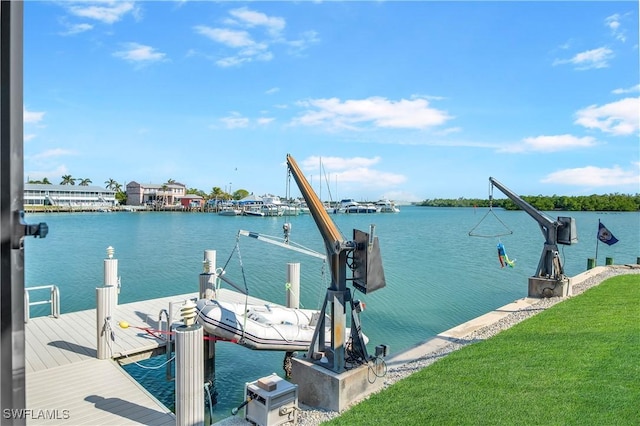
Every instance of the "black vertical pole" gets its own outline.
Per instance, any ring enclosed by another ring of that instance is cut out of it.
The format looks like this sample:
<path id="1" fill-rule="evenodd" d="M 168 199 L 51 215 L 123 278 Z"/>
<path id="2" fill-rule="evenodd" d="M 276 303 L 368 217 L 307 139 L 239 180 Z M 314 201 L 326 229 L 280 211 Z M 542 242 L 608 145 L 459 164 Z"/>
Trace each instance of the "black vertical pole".
<path id="1" fill-rule="evenodd" d="M 24 294 L 24 258 L 23 245 L 24 227 L 21 227 L 21 213 L 23 206 L 23 85 L 22 77 L 23 55 L 23 2 L 2 0 L 0 4 L 0 198 L 0 408 L 2 412 L 2 424 L 26 424 L 25 415 L 8 415 L 6 410 L 25 408 L 25 373 Z"/>
<path id="2" fill-rule="evenodd" d="M 598 246 L 600 238 L 599 239 L 600 233 L 600 220 L 599 218 L 598 232 L 597 230 L 596 239 L 596 248 L 595 255 L 596 265 L 597 267 L 598 250 Z"/>

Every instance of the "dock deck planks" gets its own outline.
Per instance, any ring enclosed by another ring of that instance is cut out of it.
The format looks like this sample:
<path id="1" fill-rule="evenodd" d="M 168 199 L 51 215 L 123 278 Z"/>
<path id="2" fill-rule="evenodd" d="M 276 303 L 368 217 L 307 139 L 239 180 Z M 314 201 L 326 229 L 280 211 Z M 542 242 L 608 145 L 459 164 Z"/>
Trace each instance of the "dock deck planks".
<path id="1" fill-rule="evenodd" d="M 174 414 L 128 375 L 114 359 L 97 360 L 97 330 L 96 309 L 61 314 L 59 318 L 45 317 L 31 318 L 25 327 L 26 408 L 34 411 L 26 418 L 29 425 L 124 425 L 135 424 L 172 425 L 176 423 Z M 117 305 L 111 324 L 115 339 L 112 343 L 111 357 L 126 362 L 127 356 L 150 352 L 164 345 L 164 340 L 156 338 L 136 327 L 159 329 L 159 310 L 168 309 L 170 302 L 175 302 L 174 314 L 179 316 L 179 306 L 188 299 L 197 298 L 197 293 L 185 294 Z M 269 303 L 260 299 L 245 296 L 230 290 L 218 290 L 218 299 L 230 302 Z M 127 321 L 132 327 L 125 329 L 118 327 L 119 321 Z M 61 418 L 66 412 L 69 418 Z"/>

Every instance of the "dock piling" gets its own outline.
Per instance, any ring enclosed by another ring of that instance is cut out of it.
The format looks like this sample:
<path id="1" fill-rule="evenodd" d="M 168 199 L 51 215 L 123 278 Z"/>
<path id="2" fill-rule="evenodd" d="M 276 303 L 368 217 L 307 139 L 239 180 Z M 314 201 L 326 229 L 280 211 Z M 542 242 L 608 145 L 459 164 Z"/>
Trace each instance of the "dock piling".
<path id="1" fill-rule="evenodd" d="M 115 306 L 114 305 L 116 287 L 110 286 L 105 286 L 96 288 L 97 307 L 96 312 L 97 359 L 106 359 L 111 357 L 110 340 L 113 341 L 112 317 Z"/>
<path id="2" fill-rule="evenodd" d="M 215 299 L 215 281 L 216 277 L 215 273 L 216 265 L 216 250 L 205 250 L 204 253 L 203 268 L 203 272 L 200 276 L 199 285 L 199 297 L 206 299 Z"/>
<path id="3" fill-rule="evenodd" d="M 104 259 L 104 286 L 111 286 L 116 288 L 118 290 L 114 294 L 114 306 L 118 305 L 119 282 L 118 271 L 118 260 L 113 258 L 115 250 L 111 245 L 107 249 L 107 258 Z"/>
<path id="4" fill-rule="evenodd" d="M 200 274 L 199 298 L 203 299 L 216 299 L 216 250 L 205 250 L 203 265 L 204 269 L 202 274 Z M 216 349 L 215 340 L 207 339 L 203 343 L 204 382 L 208 383 L 208 389 L 210 396 L 209 401 L 210 405 L 215 405 L 217 401 L 216 397 L 217 393 L 215 389 L 215 361 Z M 204 335 L 208 337 L 209 333 L 203 332 Z"/>
<path id="5" fill-rule="evenodd" d="M 299 292 L 300 286 L 300 263 L 287 263 L 286 302 L 286 307 L 291 308 L 298 309 L 300 304 L 300 296 Z"/>
<path id="6" fill-rule="evenodd" d="M 177 327 L 175 336 L 176 344 L 176 373 L 175 388 L 176 426 L 185 426 L 204 425 L 204 392 L 203 349 L 203 327 L 195 322 L 196 311 L 195 304 L 191 301 L 187 301 L 181 310 L 184 321 L 184 325 Z"/>

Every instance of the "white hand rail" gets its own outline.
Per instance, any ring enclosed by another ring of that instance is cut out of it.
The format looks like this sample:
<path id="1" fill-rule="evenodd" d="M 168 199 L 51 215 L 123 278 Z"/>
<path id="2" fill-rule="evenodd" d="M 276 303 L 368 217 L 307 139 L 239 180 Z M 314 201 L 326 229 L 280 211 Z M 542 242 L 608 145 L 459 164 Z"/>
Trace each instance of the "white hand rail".
<path id="1" fill-rule="evenodd" d="M 27 323 L 30 318 L 30 307 L 33 306 L 47 304 L 51 304 L 51 316 L 59 319 L 60 313 L 60 297 L 59 288 L 55 285 L 43 285 L 45 286 L 40 286 L 25 288 L 24 305 L 24 322 Z M 46 300 L 30 302 L 30 296 L 29 291 L 43 290 L 45 289 L 50 289 L 50 299 Z"/>

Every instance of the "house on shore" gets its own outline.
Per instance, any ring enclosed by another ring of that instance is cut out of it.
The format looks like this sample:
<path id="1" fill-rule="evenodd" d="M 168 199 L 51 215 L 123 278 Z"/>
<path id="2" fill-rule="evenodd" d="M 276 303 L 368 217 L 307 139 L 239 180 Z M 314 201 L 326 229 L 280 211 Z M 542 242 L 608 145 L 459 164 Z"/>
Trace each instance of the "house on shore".
<path id="1" fill-rule="evenodd" d="M 51 184 L 30 184 L 26 183 L 24 186 L 24 206 L 26 211 L 32 208 L 52 208 L 82 210 L 96 210 L 104 208 L 109 209 L 117 205 L 116 195 L 115 191 L 97 186 L 55 185 Z"/>
<path id="2" fill-rule="evenodd" d="M 143 184 L 133 181 L 126 184 L 127 205 L 134 206 L 150 205 L 153 206 L 171 206 L 180 205 L 180 201 L 186 194 L 186 186 L 178 182 L 163 184 Z"/>
<path id="3" fill-rule="evenodd" d="M 204 204 L 205 206 L 205 201 L 203 197 L 199 195 L 195 194 L 187 194 L 180 198 L 180 203 L 185 210 L 194 211 L 198 211 L 203 210 Z"/>

